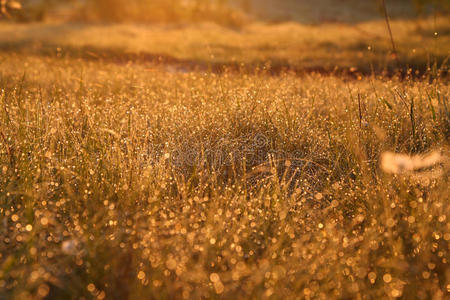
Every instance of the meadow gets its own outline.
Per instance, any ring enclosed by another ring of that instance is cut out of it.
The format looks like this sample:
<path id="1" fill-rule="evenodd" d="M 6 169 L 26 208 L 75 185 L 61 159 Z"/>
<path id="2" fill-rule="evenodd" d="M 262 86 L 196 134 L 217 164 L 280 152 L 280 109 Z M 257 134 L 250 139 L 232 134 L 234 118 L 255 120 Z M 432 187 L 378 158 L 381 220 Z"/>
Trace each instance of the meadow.
<path id="1" fill-rule="evenodd" d="M 450 292 L 449 244 L 450 234 L 448 187 L 450 118 L 447 59 L 450 40 L 448 19 L 444 17 L 392 21 L 403 71 L 396 70 L 382 19 L 355 24 L 304 25 L 297 23 L 270 24 L 254 22 L 238 29 L 211 24 L 180 25 L 82 24 L 0 24 L 0 275 L 0 299 L 391 299 L 447 299 Z"/>

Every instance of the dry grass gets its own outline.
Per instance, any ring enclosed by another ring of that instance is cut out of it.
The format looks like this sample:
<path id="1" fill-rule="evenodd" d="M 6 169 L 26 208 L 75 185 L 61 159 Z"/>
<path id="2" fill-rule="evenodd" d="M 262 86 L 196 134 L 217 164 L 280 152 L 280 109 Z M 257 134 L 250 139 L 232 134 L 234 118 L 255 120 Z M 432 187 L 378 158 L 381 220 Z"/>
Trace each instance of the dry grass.
<path id="1" fill-rule="evenodd" d="M 23 10 L 10 13 L 19 21 L 47 20 L 67 20 L 135 22 L 172 22 L 179 23 L 205 21 L 211 21 L 227 26 L 238 27 L 253 20 L 273 22 L 281 22 L 292 21 L 309 24 L 320 24 L 324 22 L 336 22 L 355 23 L 380 19 L 380 1 L 338 0 L 317 0 L 313 2 L 309 1 L 289 0 L 150 0 L 93 0 L 89 1 L 75 0 L 68 1 L 34 0 L 30 1 L 22 0 Z M 439 12 L 449 12 L 449 5 L 443 0 L 428 1 L 420 0 L 392 0 L 387 2 L 389 13 L 394 18 L 414 18 L 420 14 L 425 15 L 434 11 L 434 7 L 437 7 Z"/>
<path id="2" fill-rule="evenodd" d="M 365 22 L 368 20 L 373 20 L 380 19 L 380 2 L 376 1 L 340 0 L 317 0 L 313 2 L 309 1 L 287 0 L 250 0 L 252 10 L 252 14 L 266 20 L 279 21 L 283 22 L 287 20 L 290 20 L 302 23 L 315 24 L 320 24 L 324 22 L 341 22 L 352 23 Z M 397 0 L 393 1 L 388 1 L 388 8 L 391 16 L 395 18 L 408 18 L 416 16 L 417 12 L 412 4 L 410 0 Z"/>
<path id="3" fill-rule="evenodd" d="M 436 149 L 448 160 L 449 121 L 448 102 L 450 96 L 447 77 L 426 80 L 368 77 L 358 80 L 331 76 L 258 73 L 169 72 L 165 67 L 134 64 L 123 65 L 66 58 L 35 57 L 3 53 L 0 65 L 0 173 L 0 298 L 21 299 L 54 298 L 142 299 L 263 298 L 279 299 L 318 298 L 396 298 L 445 299 L 449 292 L 449 241 L 448 164 L 445 160 L 433 167 L 408 174 L 384 174 L 379 167 L 379 155 L 386 151 L 421 154 Z"/>
<path id="4" fill-rule="evenodd" d="M 450 46 L 449 25 L 446 17 L 394 20 L 392 26 L 402 65 L 408 72 L 396 73 L 384 22 L 374 17 L 368 1 L 341 0 L 356 5 L 361 14 L 343 15 L 346 6 L 329 6 L 330 0 L 319 0 L 313 11 L 306 11 L 306 1 L 260 0 L 262 18 L 313 22 L 327 15 L 337 15 L 350 22 L 372 20 L 352 25 L 341 24 L 303 25 L 296 23 L 269 24 L 254 22 L 226 28 L 208 23 L 167 25 L 97 24 L 0 24 L 0 232 L 0 299 L 371 299 L 390 298 L 447 299 L 450 292 L 449 245 L 450 233 L 448 188 L 450 136 L 448 58 Z M 400 0 L 391 9 L 404 7 Z"/>
<path id="5" fill-rule="evenodd" d="M 275 69 L 286 68 L 298 70 L 317 70 L 331 72 L 337 67 L 341 69 L 355 68 L 364 73 L 369 73 L 373 70 L 378 73 L 387 70 L 392 71 L 395 66 L 395 61 L 391 55 L 391 46 L 383 19 L 354 25 L 336 24 L 327 24 L 315 26 L 290 23 L 271 25 L 260 23 L 251 23 L 238 30 L 227 28 L 212 24 L 180 25 L 138 25 L 124 24 L 116 25 L 48 24 L 33 24 L 23 25 L 3 24 L 0 28 L 0 47 L 4 51 L 37 55 L 81 56 L 85 58 L 109 60 L 112 56 L 118 58 L 133 56 L 150 57 L 156 62 L 160 56 L 165 60 L 176 61 L 184 66 L 189 65 L 208 67 L 226 66 L 243 64 L 255 66 L 269 66 Z M 401 63 L 414 69 L 424 71 L 436 61 L 439 68 L 448 57 L 450 46 L 449 24 L 447 16 L 417 20 L 398 20 L 393 22 L 392 27 Z"/>

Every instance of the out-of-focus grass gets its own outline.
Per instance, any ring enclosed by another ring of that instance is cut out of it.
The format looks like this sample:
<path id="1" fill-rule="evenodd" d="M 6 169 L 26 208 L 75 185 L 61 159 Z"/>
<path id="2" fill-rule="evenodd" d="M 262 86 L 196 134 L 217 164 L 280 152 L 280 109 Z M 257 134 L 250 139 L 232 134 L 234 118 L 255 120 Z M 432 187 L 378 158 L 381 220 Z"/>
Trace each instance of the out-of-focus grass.
<path id="1" fill-rule="evenodd" d="M 203 67 L 229 65 L 271 66 L 272 68 L 311 69 L 331 71 L 337 67 L 346 69 L 355 68 L 363 72 L 391 70 L 395 67 L 395 61 L 391 55 L 391 47 L 384 21 L 372 21 L 353 25 L 338 24 L 310 25 L 302 25 L 295 23 L 272 24 L 252 23 L 236 30 L 211 24 L 181 25 L 133 25 L 127 24 L 111 25 L 53 24 L 37 24 L 27 25 L 3 24 L 0 28 L 0 48 L 4 51 L 41 55 L 41 54 L 82 56 L 94 59 L 103 57 L 107 59 L 113 57 L 120 58 L 139 54 L 143 57 L 153 57 L 156 62 L 160 57 L 187 65 L 199 65 Z M 440 66 L 448 56 L 450 47 L 449 23 L 445 17 L 418 20 L 399 20 L 392 23 L 394 36 L 402 65 L 407 66 L 424 71 L 435 62 Z"/>
<path id="2" fill-rule="evenodd" d="M 380 7 L 380 2 L 376 1 L 342 0 L 317 0 L 313 2 L 309 1 L 287 0 L 250 0 L 251 4 L 251 8 L 250 13 L 264 20 L 283 22 L 287 20 L 311 24 L 319 24 L 325 22 L 341 22 L 352 23 L 365 22 L 369 20 L 374 20 L 382 18 Z M 409 18 L 417 16 L 417 11 L 411 0 L 397 0 L 395 1 L 387 1 L 388 9 L 391 16 L 397 18 Z"/>
<path id="3" fill-rule="evenodd" d="M 325 22 L 335 22 L 356 23 L 383 18 L 380 1 L 340 0 L 317 0 L 313 2 L 309 1 L 287 0 L 150 0 L 100 0 L 84 1 L 76 0 L 68 1 L 36 0 L 30 1 L 22 0 L 23 10 L 12 12 L 14 19 L 22 22 L 37 20 L 66 20 L 120 22 L 173 22 L 177 23 L 210 21 L 227 26 L 238 27 L 253 20 L 276 22 L 296 21 L 305 24 L 319 24 Z M 449 6 L 442 0 L 433 1 L 411 0 L 395 0 L 386 2 L 389 13 L 393 18 L 413 18 L 421 14 L 430 14 L 435 8 L 440 12 L 449 12 Z"/>
<path id="4" fill-rule="evenodd" d="M 164 67 L 134 64 L 122 65 L 76 59 L 2 54 L 0 82 L 0 297 L 13 299 L 66 298 L 131 299 L 192 299 L 213 298 L 238 299 L 359 298 L 394 298 L 445 299 L 449 288 L 449 222 L 448 189 L 449 91 L 447 78 L 431 77 L 427 80 L 365 77 L 361 80 L 315 75 L 300 77 L 290 73 L 271 76 L 263 70 L 259 73 L 168 72 Z M 420 153 L 430 150 L 441 150 L 446 160 L 433 169 L 410 174 L 387 175 L 378 168 L 379 155 L 384 151 Z"/>

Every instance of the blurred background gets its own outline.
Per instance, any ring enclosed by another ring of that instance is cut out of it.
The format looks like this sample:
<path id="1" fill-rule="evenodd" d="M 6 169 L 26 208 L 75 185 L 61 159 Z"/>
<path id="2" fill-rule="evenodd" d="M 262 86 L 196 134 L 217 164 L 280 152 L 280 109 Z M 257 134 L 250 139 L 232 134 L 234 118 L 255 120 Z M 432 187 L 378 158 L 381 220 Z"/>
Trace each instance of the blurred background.
<path id="1" fill-rule="evenodd" d="M 276 73 L 281 70 L 333 72 L 337 69 L 342 70 L 359 71 L 365 74 L 376 72 L 391 72 L 400 66 L 404 69 L 425 71 L 431 68 L 444 69 L 449 58 L 450 40 L 450 24 L 449 19 L 450 1 L 446 0 L 267 0 L 22 0 L 1 0 L 2 13 L 0 23 L 0 54 L 79 58 L 93 60 L 147 62 L 174 66 L 182 70 L 197 68 L 215 70 L 246 67 L 252 70 L 262 67 Z M 385 6 L 391 20 L 392 40 L 385 22 Z"/>
<path id="2" fill-rule="evenodd" d="M 8 9 L 9 17 L 3 17 L 4 20 L 19 22 L 47 21 L 124 22 L 187 22 L 210 21 L 224 25 L 238 26 L 250 21 L 259 20 L 269 22 L 293 21 L 308 24 L 315 24 L 327 22 L 359 22 L 372 20 L 382 17 L 381 0 L 318 0 L 314 1 L 302 0 L 23 0 L 19 1 L 9 1 L 11 8 L 17 8 L 19 3 L 22 9 Z M 387 0 L 386 4 L 392 18 L 412 18 L 435 13 L 442 14 L 449 13 L 450 1 L 444 0 Z"/>

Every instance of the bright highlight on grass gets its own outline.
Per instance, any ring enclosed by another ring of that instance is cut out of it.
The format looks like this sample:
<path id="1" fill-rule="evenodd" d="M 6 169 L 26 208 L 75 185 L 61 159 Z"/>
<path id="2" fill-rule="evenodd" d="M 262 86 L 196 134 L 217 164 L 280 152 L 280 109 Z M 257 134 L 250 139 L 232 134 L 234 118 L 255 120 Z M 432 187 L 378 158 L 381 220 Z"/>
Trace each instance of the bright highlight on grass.
<path id="1" fill-rule="evenodd" d="M 434 167 L 440 163 L 444 160 L 440 153 L 435 151 L 426 155 L 417 155 L 411 156 L 403 154 L 398 154 L 390 152 L 384 152 L 381 157 L 381 166 L 384 171 L 388 173 L 398 174 L 412 172 Z"/>

